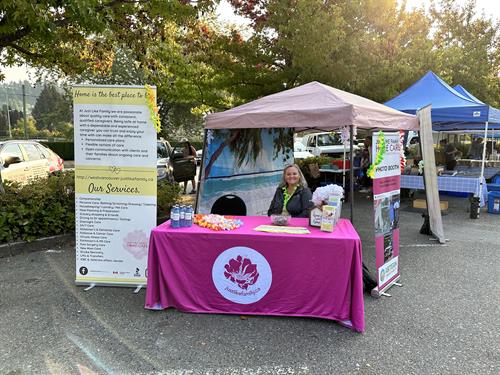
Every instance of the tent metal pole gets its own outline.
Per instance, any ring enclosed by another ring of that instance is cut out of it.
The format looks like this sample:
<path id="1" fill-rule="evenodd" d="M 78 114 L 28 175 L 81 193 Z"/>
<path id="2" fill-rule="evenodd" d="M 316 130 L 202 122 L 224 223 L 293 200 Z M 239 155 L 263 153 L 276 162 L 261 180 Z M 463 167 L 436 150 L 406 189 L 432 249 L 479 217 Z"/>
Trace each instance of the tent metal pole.
<path id="1" fill-rule="evenodd" d="M 488 124 L 488 120 L 485 124 L 485 133 L 483 145 L 483 150 L 481 167 L 480 180 L 479 193 L 480 197 L 482 196 L 483 186 L 484 173 L 485 161 L 487 145 L 487 140 Z M 479 217 L 480 209 L 480 205 L 478 205 L 478 215 Z"/>
<path id="2" fill-rule="evenodd" d="M 346 159 L 346 146 L 344 141 L 343 144 L 343 167 L 342 165 L 343 173 L 343 181 L 342 186 L 345 191 L 346 185 L 345 187 L 346 171 L 346 167 L 345 163 Z"/>
<path id="3" fill-rule="evenodd" d="M 195 213 L 198 213 L 200 193 L 202 174 L 204 171 L 204 164 L 206 155 L 204 154 L 206 153 L 207 141 L 208 130 L 204 129 L 203 145 L 202 154 L 202 158 L 199 171 L 198 177 L 196 194 Z"/>
<path id="4" fill-rule="evenodd" d="M 354 155 L 353 148 L 353 125 L 351 125 L 350 128 L 350 201 L 350 219 L 352 224 L 353 222 L 353 211 L 354 191 L 354 172 L 353 153 Z"/>
<path id="5" fill-rule="evenodd" d="M 492 155 L 494 150 L 495 134 L 494 129 L 492 129 L 491 134 L 492 132 L 491 145 L 491 151 L 490 155 Z"/>

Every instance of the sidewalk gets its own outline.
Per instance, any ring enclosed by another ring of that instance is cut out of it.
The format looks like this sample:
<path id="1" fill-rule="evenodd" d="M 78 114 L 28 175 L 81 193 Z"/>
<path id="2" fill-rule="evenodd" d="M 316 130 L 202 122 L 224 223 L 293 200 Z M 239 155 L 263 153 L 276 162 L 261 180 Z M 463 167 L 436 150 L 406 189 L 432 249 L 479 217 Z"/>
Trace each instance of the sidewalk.
<path id="1" fill-rule="evenodd" d="M 500 353 L 499 286 L 498 271 L 500 267 L 499 238 L 500 216 L 482 213 L 478 220 L 470 220 L 466 211 L 469 201 L 450 197 L 450 213 L 443 217 L 446 237 L 451 241 L 445 245 L 440 245 L 419 234 L 422 219 L 418 213 L 401 210 L 401 270 L 403 287 L 389 290 L 393 297 L 376 300 L 365 294 L 366 333 L 357 334 L 331 321 L 305 318 L 250 316 L 243 320 L 233 315 L 189 314 L 170 309 L 163 311 L 151 311 L 143 309 L 145 290 L 136 295 L 128 288 L 97 287 L 87 292 L 74 284 L 75 271 L 74 240 L 69 237 L 61 247 L 0 259 L 0 278 L 2 287 L 0 302 L 0 337 L 4 344 L 0 348 L 0 374 L 13 374 L 284 374 L 500 374 Z M 357 195 L 354 222 L 363 243 L 364 261 L 374 271 L 374 249 L 371 200 Z M 344 216 L 349 214 L 348 206 L 343 207 Z"/>

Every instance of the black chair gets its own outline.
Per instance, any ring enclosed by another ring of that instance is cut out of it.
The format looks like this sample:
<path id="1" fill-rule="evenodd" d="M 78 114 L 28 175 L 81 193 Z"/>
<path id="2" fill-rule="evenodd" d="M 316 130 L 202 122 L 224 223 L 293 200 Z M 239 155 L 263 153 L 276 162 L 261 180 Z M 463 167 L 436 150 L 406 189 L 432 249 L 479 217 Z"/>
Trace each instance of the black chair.
<path id="1" fill-rule="evenodd" d="M 240 197 L 233 195 L 226 195 L 217 199 L 212 207 L 211 212 L 212 214 L 227 215 L 242 216 L 246 216 L 247 211 L 246 206 L 242 199 Z"/>

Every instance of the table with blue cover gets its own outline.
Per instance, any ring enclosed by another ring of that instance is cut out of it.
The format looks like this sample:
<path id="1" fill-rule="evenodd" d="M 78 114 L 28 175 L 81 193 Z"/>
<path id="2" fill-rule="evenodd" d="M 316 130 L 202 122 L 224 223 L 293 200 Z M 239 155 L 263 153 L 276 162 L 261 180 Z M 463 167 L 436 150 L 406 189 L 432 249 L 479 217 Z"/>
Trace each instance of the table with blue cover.
<path id="1" fill-rule="evenodd" d="M 458 165 L 455 169 L 461 175 L 465 177 L 474 177 L 479 178 L 481 171 L 481 166 L 462 166 Z M 486 180 L 490 180 L 496 175 L 500 175 L 500 166 L 496 167 L 485 167 L 484 170 L 483 175 Z"/>
<path id="2" fill-rule="evenodd" d="M 488 192 L 485 179 L 483 178 L 482 192 L 480 192 L 480 177 L 464 177 L 456 175 L 457 176 L 438 176 L 438 191 L 459 192 L 463 192 L 472 194 L 476 197 L 480 197 L 480 207 L 484 206 L 487 199 Z M 401 188 L 414 189 L 419 189 L 424 190 L 424 185 L 423 176 L 417 175 L 401 175 Z"/>

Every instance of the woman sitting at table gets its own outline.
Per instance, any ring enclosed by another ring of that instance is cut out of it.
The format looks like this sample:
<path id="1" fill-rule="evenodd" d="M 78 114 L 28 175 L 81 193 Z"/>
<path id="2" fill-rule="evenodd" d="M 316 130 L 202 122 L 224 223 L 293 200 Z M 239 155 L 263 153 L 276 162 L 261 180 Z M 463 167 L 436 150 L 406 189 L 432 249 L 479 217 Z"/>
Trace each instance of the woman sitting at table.
<path id="1" fill-rule="evenodd" d="M 314 205 L 311 201 L 312 196 L 311 192 L 307 186 L 307 183 L 300 169 L 296 164 L 293 164 L 288 166 L 284 169 L 282 179 L 276 191 L 268 211 L 268 216 L 275 214 L 287 214 L 293 217 L 309 217 L 309 211 Z"/>

